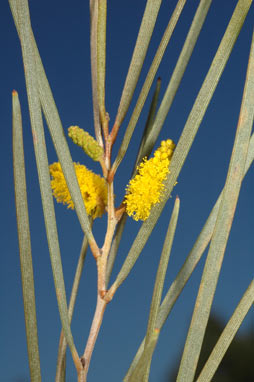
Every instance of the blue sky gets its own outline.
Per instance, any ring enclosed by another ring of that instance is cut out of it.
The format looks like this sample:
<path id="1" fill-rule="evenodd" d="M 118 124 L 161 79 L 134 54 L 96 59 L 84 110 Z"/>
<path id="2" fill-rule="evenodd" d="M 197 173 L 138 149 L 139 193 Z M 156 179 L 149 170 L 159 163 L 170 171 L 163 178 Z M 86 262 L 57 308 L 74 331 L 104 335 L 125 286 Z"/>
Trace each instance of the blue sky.
<path id="1" fill-rule="evenodd" d="M 166 289 L 170 285 L 193 245 L 224 185 L 238 119 L 253 28 L 253 10 L 252 6 L 205 116 L 172 195 L 155 229 L 135 267 L 107 309 L 89 371 L 89 382 L 101 381 L 104 377 L 113 382 L 122 380 L 145 332 L 153 284 L 165 233 L 175 197 L 179 195 L 181 203 L 179 220 L 166 279 Z M 18 91 L 22 109 L 30 220 L 31 228 L 40 353 L 43 381 L 54 381 L 54 376 L 60 325 L 44 226 L 29 119 L 20 46 L 7 1 L 1 3 L 2 20 L 0 24 L 2 53 L 1 64 L 1 142 L 0 159 L 2 164 L 1 209 L 2 231 L 1 239 L 0 298 L 2 308 L 0 334 L 2 346 L 1 367 L 1 382 L 29 381 L 17 237 L 12 164 L 11 93 L 14 88 Z M 91 93 L 89 39 L 89 1 L 44 0 L 30 3 L 32 26 L 65 131 L 71 125 L 78 125 L 93 134 L 93 119 Z M 223 320 L 228 320 L 253 276 L 253 248 L 254 175 L 252 166 L 244 180 L 212 309 Z M 189 64 L 158 140 L 170 138 L 177 142 L 204 78 L 237 2 L 214 0 L 212 4 Z M 112 124 L 115 117 L 139 26 L 146 2 L 142 0 L 116 1 L 108 1 L 106 103 Z M 151 382 L 162 381 L 166 372 L 175 362 L 183 347 L 193 308 L 204 263 L 203 258 L 175 306 L 164 328 L 152 363 Z M 87 257 L 72 326 L 74 337 L 79 353 L 82 354 L 92 318 L 96 299 L 96 266 L 90 251 Z M 61 205 L 55 205 L 67 294 L 69 296 L 83 234 L 76 215 Z M 179 54 L 197 6 L 198 1 L 188 0 L 158 72 L 162 80 L 161 99 Z M 139 121 L 125 160 L 119 168 L 115 186 L 116 204 L 120 203 L 129 179 L 151 98 L 151 93 Z M 141 87 L 153 56 L 176 2 L 164 0 L 162 5 L 137 89 Z M 113 281 L 141 224 L 128 219 L 112 278 Z M 99 166 L 83 155 L 81 150 L 68 141 L 74 161 L 80 161 L 99 173 Z M 100 245 L 103 241 L 106 219 L 95 221 L 94 234 Z M 57 157 L 45 125 L 49 162 L 56 161 Z M 76 381 L 75 371 L 68 354 L 67 381 Z M 120 131 L 113 154 L 115 155 L 130 116 L 129 112 Z M 240 331 L 249 330 L 253 317 L 249 313 Z"/>

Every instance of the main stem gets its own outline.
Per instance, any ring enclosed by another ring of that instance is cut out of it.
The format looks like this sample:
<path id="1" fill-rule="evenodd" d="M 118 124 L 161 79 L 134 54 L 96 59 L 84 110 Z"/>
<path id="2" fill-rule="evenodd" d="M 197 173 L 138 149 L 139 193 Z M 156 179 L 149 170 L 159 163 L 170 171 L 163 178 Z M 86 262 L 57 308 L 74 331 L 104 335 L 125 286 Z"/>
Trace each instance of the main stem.
<path id="1" fill-rule="evenodd" d="M 89 367 L 93 351 L 96 341 L 102 322 L 107 303 L 109 303 L 104 298 L 106 292 L 105 287 L 105 282 L 108 256 L 110 249 L 117 221 L 115 214 L 114 202 L 113 181 L 108 184 L 108 222 L 107 231 L 103 247 L 102 247 L 100 255 L 96 258 L 98 275 L 98 282 L 97 303 L 95 312 L 87 343 L 85 349 L 83 356 L 81 358 L 81 362 L 83 366 L 83 370 L 80 371 L 78 375 L 78 382 L 86 382 Z"/>
<path id="2" fill-rule="evenodd" d="M 83 365 L 83 369 L 80 373 L 79 377 L 78 382 L 86 382 L 86 380 L 91 358 L 97 337 L 102 323 L 103 317 L 107 303 L 104 300 L 100 295 L 98 292 L 96 310 L 94 316 L 89 336 L 83 356 L 81 357 L 81 361 Z"/>

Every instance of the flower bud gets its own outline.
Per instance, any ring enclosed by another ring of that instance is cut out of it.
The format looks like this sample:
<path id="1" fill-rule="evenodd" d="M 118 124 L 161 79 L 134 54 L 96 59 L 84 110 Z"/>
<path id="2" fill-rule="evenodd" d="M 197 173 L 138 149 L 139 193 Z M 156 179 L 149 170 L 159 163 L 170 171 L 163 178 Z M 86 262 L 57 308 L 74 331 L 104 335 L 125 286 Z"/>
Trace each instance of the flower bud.
<path id="1" fill-rule="evenodd" d="M 73 140 L 73 142 L 82 148 L 88 156 L 89 156 L 95 161 L 99 161 L 103 154 L 103 149 L 93 137 L 87 132 L 77 126 L 73 126 L 69 127 L 68 132 L 69 137 Z"/>

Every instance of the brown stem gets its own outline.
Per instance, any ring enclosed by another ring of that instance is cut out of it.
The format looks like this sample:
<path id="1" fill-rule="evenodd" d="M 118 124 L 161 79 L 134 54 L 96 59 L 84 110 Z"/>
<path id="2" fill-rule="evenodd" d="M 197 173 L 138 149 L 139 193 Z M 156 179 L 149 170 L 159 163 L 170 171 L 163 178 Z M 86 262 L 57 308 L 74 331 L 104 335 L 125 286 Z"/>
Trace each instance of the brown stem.
<path id="1" fill-rule="evenodd" d="M 114 178 L 117 168 L 116 162 L 114 162 L 108 174 L 108 182 L 113 182 Z"/>
<path id="2" fill-rule="evenodd" d="M 103 317 L 107 303 L 102 299 L 99 293 L 98 293 L 96 309 L 93 320 L 91 328 L 86 346 L 84 353 L 81 359 L 82 364 L 84 365 L 83 370 L 84 368 L 84 372 L 83 379 L 78 379 L 79 382 L 85 382 L 88 371 L 91 358 L 97 337 L 101 326 Z"/>
<path id="3" fill-rule="evenodd" d="M 108 219 L 107 230 L 103 246 L 99 252 L 97 250 L 93 253 L 96 259 L 98 276 L 98 285 L 97 304 L 92 324 L 83 356 L 81 358 L 81 362 L 83 366 L 83 371 L 79 371 L 78 378 L 78 382 L 86 382 L 87 375 L 93 351 L 98 334 L 102 323 L 103 317 L 108 301 L 104 300 L 104 297 L 107 291 L 105 289 L 105 285 L 107 266 L 107 261 L 116 225 L 118 221 L 115 215 L 114 200 L 114 193 L 113 182 L 108 182 Z M 105 162 L 106 168 L 110 169 L 111 145 L 111 138 L 107 134 L 108 128 L 104 128 L 105 148 Z"/>
<path id="4" fill-rule="evenodd" d="M 115 215 L 114 200 L 114 194 L 113 183 L 108 184 L 108 221 L 107 230 L 103 246 L 101 250 L 101 256 L 97 258 L 98 283 L 98 292 L 101 296 L 103 298 L 106 292 L 105 288 L 106 282 L 106 276 L 107 262 L 110 249 L 116 225 L 118 221 Z"/>
<path id="5" fill-rule="evenodd" d="M 111 301 L 112 300 L 117 289 L 117 287 L 115 283 L 113 283 L 109 290 L 107 290 L 105 295 L 104 298 L 107 303 Z"/>
<path id="6" fill-rule="evenodd" d="M 87 377 L 86 379 L 87 375 L 85 373 L 84 369 L 82 369 L 78 374 L 78 382 L 85 382 L 87 381 Z"/>
<path id="7" fill-rule="evenodd" d="M 102 249 L 102 257 L 103 255 L 106 259 L 105 260 L 106 262 L 107 258 L 110 248 L 111 245 L 114 232 L 117 222 L 118 222 L 115 215 L 114 200 L 114 190 L 113 183 L 108 183 L 108 225 L 106 234 L 104 242 Z"/>

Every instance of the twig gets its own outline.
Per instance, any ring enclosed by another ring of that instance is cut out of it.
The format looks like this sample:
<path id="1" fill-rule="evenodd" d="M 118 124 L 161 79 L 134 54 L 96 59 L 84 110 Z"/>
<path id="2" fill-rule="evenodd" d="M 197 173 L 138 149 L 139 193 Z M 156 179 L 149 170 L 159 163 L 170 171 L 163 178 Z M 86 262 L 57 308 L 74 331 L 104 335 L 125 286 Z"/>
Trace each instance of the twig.
<path id="1" fill-rule="evenodd" d="M 83 356 L 81 358 L 81 362 L 83 366 L 83 370 L 84 369 L 79 377 L 78 381 L 81 382 L 86 382 L 86 378 L 88 371 L 90 363 L 91 358 L 97 337 L 102 323 L 103 317 L 107 303 L 100 295 L 99 292 L 97 298 L 97 303 L 95 312 L 91 328 L 86 346 Z"/>

